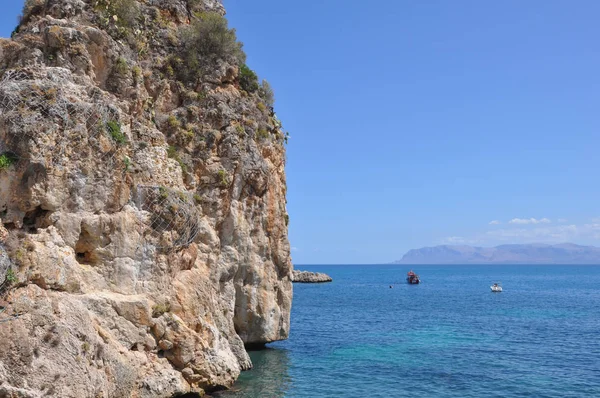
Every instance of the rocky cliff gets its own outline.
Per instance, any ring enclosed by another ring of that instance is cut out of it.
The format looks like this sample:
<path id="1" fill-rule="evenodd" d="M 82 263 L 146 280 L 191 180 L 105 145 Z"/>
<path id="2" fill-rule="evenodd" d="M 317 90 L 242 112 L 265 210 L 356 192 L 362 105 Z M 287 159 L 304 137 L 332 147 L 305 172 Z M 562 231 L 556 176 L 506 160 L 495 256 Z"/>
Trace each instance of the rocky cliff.
<path id="1" fill-rule="evenodd" d="M 201 393 L 230 386 L 242 370 L 252 366 L 244 347 L 287 338 L 292 294 L 290 250 L 287 231 L 284 131 L 272 110 L 272 94 L 266 83 L 259 84 L 254 73 L 244 65 L 244 55 L 232 29 L 228 29 L 221 3 L 213 0 L 28 0 L 19 26 L 11 38 L 0 41 L 0 397 L 167 397 L 190 392 Z"/>

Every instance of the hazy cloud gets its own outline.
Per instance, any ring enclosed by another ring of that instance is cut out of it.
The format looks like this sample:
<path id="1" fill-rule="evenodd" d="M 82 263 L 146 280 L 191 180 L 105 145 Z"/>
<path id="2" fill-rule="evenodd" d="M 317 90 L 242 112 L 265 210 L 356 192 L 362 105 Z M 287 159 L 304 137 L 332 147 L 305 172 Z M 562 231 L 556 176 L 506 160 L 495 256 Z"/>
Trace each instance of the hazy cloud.
<path id="1" fill-rule="evenodd" d="M 444 244 L 450 244 L 465 243 L 466 238 L 462 237 L 454 236 L 450 237 L 447 237 L 442 240 Z"/>
<path id="2" fill-rule="evenodd" d="M 600 240 L 600 219 L 599 222 L 590 224 L 585 224 L 583 227 L 583 232 L 587 234 L 594 239 Z"/>
<path id="3" fill-rule="evenodd" d="M 291 251 L 296 251 L 296 252 L 300 250 L 296 247 L 291 247 Z"/>
<path id="4" fill-rule="evenodd" d="M 567 223 L 568 221 L 568 220 L 564 218 L 560 218 L 556 221 L 559 223 Z"/>
<path id="5" fill-rule="evenodd" d="M 532 243 L 536 242 L 551 243 L 555 243 L 570 242 L 584 240 L 600 240 L 600 223 L 589 223 L 591 224 L 575 225 L 576 224 L 542 227 L 538 227 L 531 229 L 520 228 L 510 229 L 505 229 L 489 231 L 485 234 L 490 238 L 499 240 L 522 243 Z"/>
<path id="6" fill-rule="evenodd" d="M 497 220 L 492 220 L 494 221 L 490 221 L 489 224 L 490 225 L 500 225 L 501 223 L 501 222 Z"/>
<path id="7" fill-rule="evenodd" d="M 534 218 L 525 219 L 519 218 L 514 218 L 508 222 L 510 223 L 508 224 L 544 224 L 551 223 L 551 221 L 547 218 L 538 219 Z"/>
<path id="8" fill-rule="evenodd" d="M 463 244 L 463 245 L 479 243 L 479 239 L 461 237 L 459 236 L 450 236 L 452 237 L 447 237 L 442 239 L 441 243 L 443 244 L 450 245 L 454 245 Z"/>
<path id="9" fill-rule="evenodd" d="M 550 220 L 544 218 L 537 219 L 533 222 L 529 219 L 513 219 L 508 225 L 499 228 L 495 227 L 470 236 L 452 236 L 441 239 L 439 244 L 458 245 L 480 245 L 484 246 L 501 244 L 506 243 L 544 243 L 553 244 L 569 242 L 584 244 L 592 244 L 596 245 L 600 244 L 600 218 L 594 218 L 592 222 L 584 224 L 566 224 L 567 219 L 562 219 L 560 224 L 550 224 Z M 490 221 L 489 225 L 499 225 Z"/>
<path id="10" fill-rule="evenodd" d="M 582 229 L 575 225 L 561 225 L 563 226 L 545 227 L 541 227 L 530 229 L 521 228 L 509 229 L 504 229 L 489 231 L 485 234 L 489 237 L 500 240 L 523 243 L 542 242 L 553 242 L 558 243 L 572 240 L 580 235 Z"/>

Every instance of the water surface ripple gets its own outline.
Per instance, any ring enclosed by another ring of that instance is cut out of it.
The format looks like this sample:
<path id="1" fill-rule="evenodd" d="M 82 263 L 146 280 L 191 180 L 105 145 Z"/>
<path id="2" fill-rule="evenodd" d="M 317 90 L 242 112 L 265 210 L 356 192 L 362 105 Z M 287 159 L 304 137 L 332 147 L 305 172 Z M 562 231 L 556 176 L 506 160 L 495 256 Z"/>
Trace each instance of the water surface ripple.
<path id="1" fill-rule="evenodd" d="M 539 397 L 600 397 L 600 266 L 414 266 L 424 283 L 413 287 L 403 282 L 409 267 L 396 265 L 337 266 L 306 266 L 298 268 L 329 273 L 335 282 L 327 284 L 295 284 L 290 340 L 271 344 L 267 350 L 251 352 L 254 369 L 243 373 L 233 392 L 221 393 L 221 397 L 251 398 L 262 397 L 494 397 L 518 396 Z M 492 281 L 501 281 L 505 290 L 501 293 L 491 293 L 489 287 Z"/>

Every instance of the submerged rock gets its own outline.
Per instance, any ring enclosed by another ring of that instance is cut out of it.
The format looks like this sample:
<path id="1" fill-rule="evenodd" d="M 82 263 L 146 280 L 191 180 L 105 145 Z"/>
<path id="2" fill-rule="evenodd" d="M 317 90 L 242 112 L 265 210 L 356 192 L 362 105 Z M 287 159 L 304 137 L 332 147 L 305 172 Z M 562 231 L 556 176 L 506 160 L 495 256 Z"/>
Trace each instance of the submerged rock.
<path id="1" fill-rule="evenodd" d="M 332 278 L 326 274 L 322 273 L 312 272 L 307 271 L 293 270 L 292 281 L 296 283 L 314 283 L 331 282 Z"/>

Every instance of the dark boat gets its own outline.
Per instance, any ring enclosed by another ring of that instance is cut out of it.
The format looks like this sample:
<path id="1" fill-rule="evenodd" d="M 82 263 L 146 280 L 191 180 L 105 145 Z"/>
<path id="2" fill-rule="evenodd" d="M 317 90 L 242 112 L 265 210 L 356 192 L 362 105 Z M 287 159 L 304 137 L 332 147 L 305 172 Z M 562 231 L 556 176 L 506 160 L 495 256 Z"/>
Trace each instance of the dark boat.
<path id="1" fill-rule="evenodd" d="M 416 274 L 415 274 L 412 270 L 407 273 L 407 277 L 406 279 L 408 284 L 419 284 L 420 282 L 419 276 Z"/>

